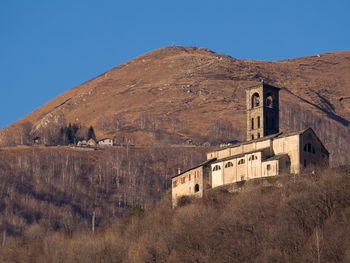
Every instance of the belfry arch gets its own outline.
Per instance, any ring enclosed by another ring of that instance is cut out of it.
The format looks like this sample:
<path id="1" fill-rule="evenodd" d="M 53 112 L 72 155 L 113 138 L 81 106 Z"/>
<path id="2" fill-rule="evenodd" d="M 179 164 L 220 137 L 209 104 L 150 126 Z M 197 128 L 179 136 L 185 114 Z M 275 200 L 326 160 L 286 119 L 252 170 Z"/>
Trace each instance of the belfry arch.
<path id="1" fill-rule="evenodd" d="M 251 100 L 251 108 L 255 108 L 260 106 L 260 97 L 259 92 L 258 94 L 257 92 L 253 94 Z"/>

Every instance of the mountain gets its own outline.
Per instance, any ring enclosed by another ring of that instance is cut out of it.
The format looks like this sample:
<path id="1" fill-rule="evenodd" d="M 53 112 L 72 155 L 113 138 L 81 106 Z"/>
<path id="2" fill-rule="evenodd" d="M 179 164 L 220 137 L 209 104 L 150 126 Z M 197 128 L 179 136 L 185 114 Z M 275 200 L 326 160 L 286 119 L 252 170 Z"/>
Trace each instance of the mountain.
<path id="1" fill-rule="evenodd" d="M 315 130 L 330 151 L 332 165 L 338 165 L 347 162 L 347 150 L 350 139 L 349 131 L 350 109 L 350 51 L 333 52 L 279 61 L 261 61 L 237 59 L 202 48 L 172 46 L 158 49 L 140 56 L 116 67 L 84 83 L 69 90 L 45 104 L 27 116 L 0 131 L 0 143 L 4 145 L 19 144 L 23 143 L 23 133 L 27 133 L 28 137 L 38 136 L 42 138 L 42 143 L 49 144 L 52 137 L 59 132 L 59 128 L 70 123 L 76 123 L 86 127 L 93 126 L 98 138 L 115 137 L 118 142 L 123 143 L 127 142 L 136 145 L 158 145 L 181 144 L 187 139 L 198 145 L 209 141 L 213 145 L 232 140 L 244 140 L 246 125 L 244 89 L 263 80 L 269 83 L 282 88 L 280 95 L 280 116 L 281 130 L 288 131 L 311 127 Z"/>

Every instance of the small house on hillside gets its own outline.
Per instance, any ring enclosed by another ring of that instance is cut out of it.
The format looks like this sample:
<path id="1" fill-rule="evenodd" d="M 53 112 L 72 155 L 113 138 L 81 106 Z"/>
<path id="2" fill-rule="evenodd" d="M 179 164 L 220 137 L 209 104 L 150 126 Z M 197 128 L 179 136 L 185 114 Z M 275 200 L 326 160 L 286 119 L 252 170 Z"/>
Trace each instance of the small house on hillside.
<path id="1" fill-rule="evenodd" d="M 102 139 L 97 142 L 99 146 L 113 146 L 113 139 L 109 138 L 105 138 L 103 139 Z"/>
<path id="2" fill-rule="evenodd" d="M 91 138 L 91 140 L 90 138 L 87 142 L 87 145 L 90 147 L 96 147 L 96 141 L 95 140 Z"/>
<path id="3" fill-rule="evenodd" d="M 78 141 L 77 146 L 78 147 L 87 147 L 87 142 L 84 138 L 83 140 Z"/>

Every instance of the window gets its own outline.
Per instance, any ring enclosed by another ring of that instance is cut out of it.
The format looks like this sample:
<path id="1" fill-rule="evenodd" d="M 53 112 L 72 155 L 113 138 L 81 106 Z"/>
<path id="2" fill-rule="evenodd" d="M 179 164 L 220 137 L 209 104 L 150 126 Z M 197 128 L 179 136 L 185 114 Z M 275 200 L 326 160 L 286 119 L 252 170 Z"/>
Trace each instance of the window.
<path id="1" fill-rule="evenodd" d="M 254 127 L 254 118 L 251 118 L 251 128 L 253 131 Z"/>
<path id="2" fill-rule="evenodd" d="M 273 99 L 271 93 L 269 93 L 268 92 L 267 97 L 265 101 L 265 105 L 270 108 L 274 107 L 273 106 Z"/>
<path id="3" fill-rule="evenodd" d="M 233 163 L 232 162 L 228 162 L 225 164 L 225 168 L 228 168 L 233 166 Z"/>
<path id="4" fill-rule="evenodd" d="M 271 165 L 269 164 L 267 164 L 266 168 L 268 171 L 271 170 Z"/>
<path id="5" fill-rule="evenodd" d="M 191 180 L 191 174 L 189 174 L 188 179 L 190 182 Z"/>
<path id="6" fill-rule="evenodd" d="M 199 185 L 197 183 L 195 186 L 195 192 L 198 192 L 199 190 Z"/>
<path id="7" fill-rule="evenodd" d="M 313 146 L 309 143 L 307 144 L 305 144 L 304 147 L 304 151 L 307 152 L 311 153 L 311 151 L 314 155 L 315 154 L 315 150 Z"/>
<path id="8" fill-rule="evenodd" d="M 249 157 L 249 161 L 252 160 L 256 160 L 259 158 L 255 155 L 251 155 L 253 156 Z"/>
<path id="9" fill-rule="evenodd" d="M 181 179 L 181 184 L 184 184 L 185 183 L 185 179 L 187 178 L 183 177 Z"/>
<path id="10" fill-rule="evenodd" d="M 254 140 L 254 135 L 252 134 L 251 138 L 252 136 L 252 140 Z"/>
<path id="11" fill-rule="evenodd" d="M 252 108 L 257 107 L 260 105 L 260 97 L 258 93 L 254 93 L 252 97 Z"/>
<path id="12" fill-rule="evenodd" d="M 305 159 L 304 160 L 304 167 L 308 166 L 307 165 L 307 163 Z"/>
<path id="13" fill-rule="evenodd" d="M 177 181 L 175 181 L 177 180 L 173 181 L 173 187 L 175 188 L 177 185 Z"/>
<path id="14" fill-rule="evenodd" d="M 257 136 L 257 138 L 260 138 L 260 133 L 258 133 Z"/>
<path id="15" fill-rule="evenodd" d="M 215 165 L 213 169 L 213 171 L 217 171 L 222 169 L 221 168 L 220 165 Z"/>
<path id="16" fill-rule="evenodd" d="M 238 163 L 238 165 L 244 164 L 245 162 L 245 160 L 244 159 L 240 159 Z"/>
<path id="17" fill-rule="evenodd" d="M 257 119 L 257 128 L 260 128 L 260 116 L 258 116 Z"/>

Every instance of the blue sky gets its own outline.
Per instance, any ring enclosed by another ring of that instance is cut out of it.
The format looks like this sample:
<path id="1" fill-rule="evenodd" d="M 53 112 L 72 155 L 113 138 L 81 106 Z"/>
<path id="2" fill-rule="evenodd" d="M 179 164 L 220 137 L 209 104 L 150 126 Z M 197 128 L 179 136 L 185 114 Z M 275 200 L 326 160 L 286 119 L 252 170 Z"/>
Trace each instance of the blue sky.
<path id="1" fill-rule="evenodd" d="M 194 0 L 158 1 L 67 0 L 54 1 L 50 0 L 0 0 L 0 75 L 1 81 L 0 128 L 20 119 L 46 102 L 65 91 L 141 54 L 163 46 L 178 45 L 203 47 L 238 58 L 246 58 L 262 60 L 278 60 L 309 55 L 331 51 L 349 50 L 350 38 L 350 0 L 293 0 L 238 1 L 234 0 L 198 1 Z"/>

